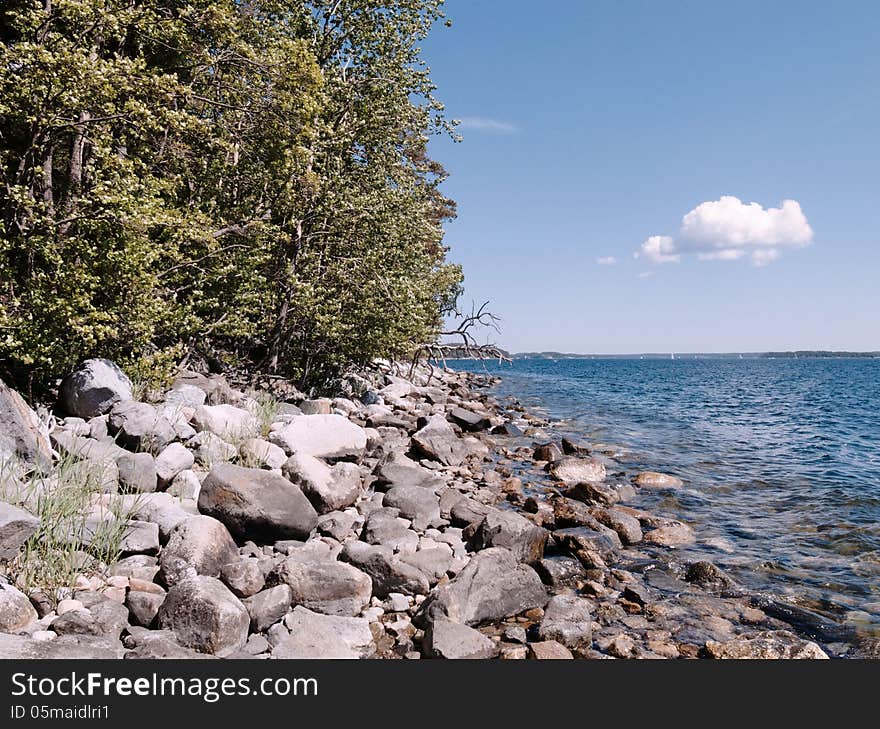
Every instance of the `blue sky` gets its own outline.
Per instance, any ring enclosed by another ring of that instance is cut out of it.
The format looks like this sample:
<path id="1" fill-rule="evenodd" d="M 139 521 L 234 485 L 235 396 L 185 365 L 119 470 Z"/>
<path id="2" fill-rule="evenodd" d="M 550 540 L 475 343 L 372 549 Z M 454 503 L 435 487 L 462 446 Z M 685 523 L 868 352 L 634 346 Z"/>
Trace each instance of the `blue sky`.
<path id="1" fill-rule="evenodd" d="M 514 351 L 546 349 L 603 353 L 655 351 L 759 351 L 771 349 L 880 349 L 880 3 L 565 0 L 545 6 L 523 0 L 446 0 L 452 28 L 438 27 L 423 49 L 450 117 L 463 119 L 463 142 L 432 141 L 432 152 L 452 174 L 444 190 L 459 203 L 459 217 L 446 228 L 452 259 L 465 266 L 466 302 L 488 300 L 504 320 L 498 342 Z"/>

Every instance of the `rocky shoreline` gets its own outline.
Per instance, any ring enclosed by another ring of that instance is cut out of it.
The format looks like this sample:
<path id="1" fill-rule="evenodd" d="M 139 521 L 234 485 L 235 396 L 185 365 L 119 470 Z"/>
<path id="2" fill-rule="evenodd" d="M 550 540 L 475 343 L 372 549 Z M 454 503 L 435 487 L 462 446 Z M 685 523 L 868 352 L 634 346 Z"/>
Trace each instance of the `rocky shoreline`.
<path id="1" fill-rule="evenodd" d="M 419 366 L 414 371 L 381 362 L 369 376 L 350 376 L 338 397 L 309 399 L 281 381 L 270 391 L 234 389 L 223 376 L 182 371 L 168 391 L 136 400 L 127 376 L 107 360 L 90 360 L 62 382 L 56 411 L 37 416 L 14 391 L 0 385 L 0 455 L 7 458 L 0 495 L 0 658 L 487 658 L 520 659 L 623 658 L 828 658 L 821 646 L 798 635 L 779 610 L 768 610 L 710 562 L 679 563 L 675 549 L 695 539 L 691 528 L 678 521 L 632 508 L 639 489 L 675 488 L 675 475 L 622 472 L 590 444 L 548 438 L 546 421 L 515 404 L 502 405 L 491 394 L 488 376 Z M 77 568 L 68 585 L 38 588 L 32 575 L 44 574 L 34 542 L 49 539 L 44 512 L 64 483 L 91 484 L 68 539 Z M 102 562 L 99 545 L 113 544 L 113 560 Z"/>

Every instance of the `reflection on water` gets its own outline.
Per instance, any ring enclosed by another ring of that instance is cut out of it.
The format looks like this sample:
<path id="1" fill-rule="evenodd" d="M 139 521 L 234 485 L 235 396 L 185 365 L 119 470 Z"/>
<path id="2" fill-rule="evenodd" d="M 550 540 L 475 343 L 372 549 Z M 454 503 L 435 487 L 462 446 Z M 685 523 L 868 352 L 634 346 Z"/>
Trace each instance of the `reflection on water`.
<path id="1" fill-rule="evenodd" d="M 623 470 L 649 469 L 672 472 L 687 481 L 680 492 L 641 493 L 640 506 L 665 510 L 694 525 L 700 542 L 688 550 L 719 563 L 752 589 L 784 595 L 825 614 L 880 634 L 880 360 L 802 359 L 649 360 L 520 360 L 511 365 L 486 365 L 504 378 L 496 393 L 501 397 L 515 397 L 528 406 L 545 408 L 557 432 L 577 434 L 608 445 Z"/>

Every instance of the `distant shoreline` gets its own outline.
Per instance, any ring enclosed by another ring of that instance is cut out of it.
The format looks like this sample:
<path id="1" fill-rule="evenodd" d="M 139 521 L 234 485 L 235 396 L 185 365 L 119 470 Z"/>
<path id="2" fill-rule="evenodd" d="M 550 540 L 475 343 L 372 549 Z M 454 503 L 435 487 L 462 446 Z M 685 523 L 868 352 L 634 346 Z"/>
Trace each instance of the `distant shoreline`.
<path id="1" fill-rule="evenodd" d="M 549 351 L 545 352 L 529 352 L 511 353 L 503 352 L 506 357 L 513 360 L 580 360 L 603 359 L 611 360 L 628 359 L 632 360 L 649 359 L 686 359 L 711 360 L 734 359 L 880 359 L 880 351 L 861 352 L 839 351 L 804 350 L 802 351 L 708 353 L 681 353 L 677 352 L 624 354 L 589 354 L 567 353 Z M 475 359 L 471 356 L 446 356 L 445 360 L 454 361 Z"/>

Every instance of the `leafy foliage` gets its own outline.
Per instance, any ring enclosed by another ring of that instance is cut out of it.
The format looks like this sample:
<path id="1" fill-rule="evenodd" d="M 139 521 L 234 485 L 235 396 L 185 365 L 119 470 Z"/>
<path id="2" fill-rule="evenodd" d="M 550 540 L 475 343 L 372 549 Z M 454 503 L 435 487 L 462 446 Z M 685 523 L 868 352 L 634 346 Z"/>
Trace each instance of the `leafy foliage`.
<path id="1" fill-rule="evenodd" d="M 220 347 L 268 368 L 312 383 L 351 363 L 407 352 L 436 336 L 444 310 L 455 300 L 462 272 L 445 260 L 441 225 L 455 210 L 438 188 L 446 172 L 425 153 L 431 133 L 450 133 L 418 46 L 441 15 L 439 0 L 10 0 L 0 10 L 0 349 L 1 373 L 19 384 L 40 386 L 87 356 L 109 356 L 136 366 L 139 372 L 165 369 L 191 347 Z"/>

